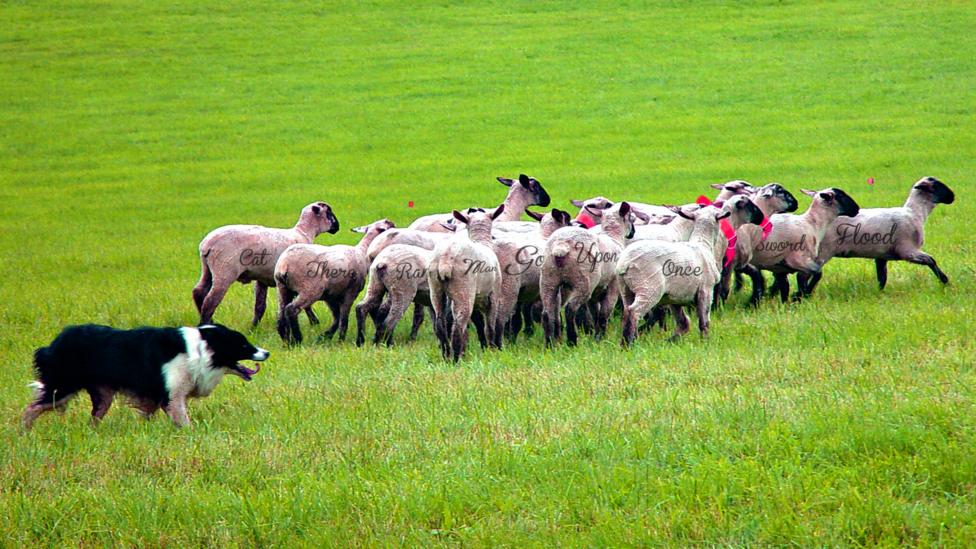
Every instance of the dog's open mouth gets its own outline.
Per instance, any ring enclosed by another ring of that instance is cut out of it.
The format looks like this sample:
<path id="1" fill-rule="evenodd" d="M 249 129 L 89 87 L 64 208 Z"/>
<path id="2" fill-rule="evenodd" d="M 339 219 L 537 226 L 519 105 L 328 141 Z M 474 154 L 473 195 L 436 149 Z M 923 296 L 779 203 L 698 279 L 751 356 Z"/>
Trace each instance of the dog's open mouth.
<path id="1" fill-rule="evenodd" d="M 254 375 L 258 373 L 261 368 L 260 364 L 255 363 L 256 367 L 255 369 L 251 369 L 239 363 L 235 363 L 235 364 L 231 369 L 234 374 L 246 381 L 251 381 Z"/>

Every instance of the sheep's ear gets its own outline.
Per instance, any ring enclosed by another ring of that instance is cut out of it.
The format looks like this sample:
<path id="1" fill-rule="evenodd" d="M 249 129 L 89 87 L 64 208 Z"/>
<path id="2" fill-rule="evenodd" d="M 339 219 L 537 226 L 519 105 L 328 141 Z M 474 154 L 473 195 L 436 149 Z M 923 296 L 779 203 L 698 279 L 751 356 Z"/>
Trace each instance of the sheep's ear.
<path id="1" fill-rule="evenodd" d="M 818 191 L 814 191 L 806 189 L 801 189 L 801 192 L 806 195 L 812 197 L 816 196 L 817 192 Z"/>
<path id="2" fill-rule="evenodd" d="M 527 188 L 530 186 L 531 182 L 530 178 L 525 174 L 520 174 L 519 177 L 519 181 L 521 185 Z"/>
<path id="3" fill-rule="evenodd" d="M 724 184 L 720 183 L 714 183 L 716 184 L 711 184 L 710 187 L 717 190 L 724 190 Z"/>
<path id="4" fill-rule="evenodd" d="M 584 203 L 582 200 L 578 200 L 574 199 L 572 201 L 571 199 L 571 204 L 576 207 L 581 208 L 583 207 Z"/>
<path id="5" fill-rule="evenodd" d="M 527 209 L 525 212 L 528 216 L 537 221 L 541 221 L 544 215 L 537 212 L 534 212 Z"/>
<path id="6" fill-rule="evenodd" d="M 713 206 L 720 209 L 724 207 L 725 203 L 724 201 L 717 201 L 710 204 Z"/>
<path id="7" fill-rule="evenodd" d="M 454 218 L 455 219 L 463 223 L 467 224 L 468 222 L 468 218 L 458 210 L 453 210 L 452 214 Z"/>
<path id="8" fill-rule="evenodd" d="M 313 205 L 312 208 L 313 213 L 317 215 L 321 212 L 321 210 L 320 206 L 316 205 Z"/>
<path id="9" fill-rule="evenodd" d="M 515 183 L 515 180 L 509 178 L 501 177 L 497 177 L 496 179 L 501 183 L 506 186 L 510 187 L 511 186 Z"/>
<path id="10" fill-rule="evenodd" d="M 504 212 L 505 206 L 504 204 L 500 204 L 491 215 L 491 219 L 494 220 L 496 219 Z"/>
<path id="11" fill-rule="evenodd" d="M 603 213 L 602 208 L 596 208 L 592 205 L 588 205 L 584 207 L 584 209 L 591 214 L 599 217 L 603 215 Z"/>
<path id="12" fill-rule="evenodd" d="M 631 211 L 631 205 L 625 201 L 620 203 L 619 212 L 622 217 L 626 217 Z"/>
<path id="13" fill-rule="evenodd" d="M 350 228 L 351 232 L 360 233 L 366 233 L 369 227 L 365 226 L 360 226 L 358 227 Z"/>
<path id="14" fill-rule="evenodd" d="M 732 212 L 724 210 L 718 213 L 717 213 L 715 217 L 716 221 L 724 219 L 730 216 Z"/>
<path id="15" fill-rule="evenodd" d="M 681 217 L 690 220 L 695 220 L 695 217 L 688 214 L 684 211 L 681 207 L 673 205 L 665 205 L 665 207 L 674 212 Z"/>
<path id="16" fill-rule="evenodd" d="M 650 216 L 647 214 L 641 211 L 634 209 L 633 212 L 635 216 L 646 224 L 650 224 Z"/>
<path id="17" fill-rule="evenodd" d="M 559 223 L 564 225 L 568 225 L 571 221 L 571 217 L 569 213 L 558 209 L 553 209 L 551 212 L 552 217 Z"/>
<path id="18" fill-rule="evenodd" d="M 439 222 L 439 225 L 444 228 L 452 232 L 455 232 L 457 228 L 457 225 L 451 223 L 445 222 Z"/>

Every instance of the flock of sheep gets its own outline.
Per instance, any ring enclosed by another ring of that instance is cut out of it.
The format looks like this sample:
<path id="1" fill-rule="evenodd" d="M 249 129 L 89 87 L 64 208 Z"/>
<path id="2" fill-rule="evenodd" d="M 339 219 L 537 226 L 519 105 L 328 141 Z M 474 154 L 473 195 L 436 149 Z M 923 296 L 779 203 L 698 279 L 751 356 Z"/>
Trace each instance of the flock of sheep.
<path id="1" fill-rule="evenodd" d="M 255 282 L 254 325 L 264 314 L 268 287 L 277 287 L 279 297 L 278 332 L 287 343 L 303 340 L 297 316 L 304 311 L 313 325 L 319 323 L 311 307 L 317 301 L 326 301 L 334 320 L 323 336 L 345 338 L 351 308 L 365 286 L 368 291 L 356 307 L 357 345 L 362 345 L 367 314 L 375 325 L 374 343 L 392 344 L 394 328 L 412 302 L 414 306 L 411 340 L 415 339 L 427 308 L 433 311 L 434 327 L 444 358 L 457 360 L 465 353 L 469 322 L 474 324 L 482 347 L 501 347 L 504 336 L 514 343 L 520 331 L 530 334 L 535 321 L 540 318 L 547 346 L 561 339 L 564 326 L 567 343 L 576 344 L 579 329 L 601 339 L 619 299 L 622 303 L 622 344 L 632 344 L 642 320 L 662 323 L 668 307 L 675 321 L 674 339 L 690 330 L 685 307 L 695 307 L 701 334 L 708 335 L 710 309 L 728 298 L 733 275 L 746 274 L 752 281 L 751 305 L 757 305 L 766 290 L 762 271 L 773 272 L 774 288 L 785 302 L 790 296 L 789 274 L 796 274 L 796 300 L 810 295 L 820 280 L 823 265 L 833 257 L 874 258 L 880 287 L 886 284 L 888 261 L 903 260 L 928 266 L 943 283 L 949 282 L 933 258 L 921 250 L 926 219 L 937 204 L 954 202 L 953 192 L 937 179 L 927 176 L 914 184 L 903 207 L 863 209 L 842 189 L 802 190 L 813 200 L 806 212 L 796 215 L 797 199 L 779 183 L 755 187 L 742 180 L 713 185 L 719 196 L 680 206 L 662 206 L 597 197 L 571 203 L 581 209 L 575 218 L 558 208 L 542 214 L 528 210 L 530 206 L 548 207 L 550 196 L 536 179 L 522 174 L 518 179 L 498 178 L 510 190 L 503 203 L 494 208 L 474 208 L 421 217 L 403 230 L 386 218 L 352 230 L 364 234 L 356 246 L 313 244 L 316 235 L 337 232 L 340 223 L 327 202 L 306 205 L 295 227 L 282 229 L 251 225 L 230 225 L 213 230 L 199 245 L 202 275 L 192 294 L 202 323 L 207 323 L 233 282 Z M 524 213 L 535 221 L 520 221 Z"/>

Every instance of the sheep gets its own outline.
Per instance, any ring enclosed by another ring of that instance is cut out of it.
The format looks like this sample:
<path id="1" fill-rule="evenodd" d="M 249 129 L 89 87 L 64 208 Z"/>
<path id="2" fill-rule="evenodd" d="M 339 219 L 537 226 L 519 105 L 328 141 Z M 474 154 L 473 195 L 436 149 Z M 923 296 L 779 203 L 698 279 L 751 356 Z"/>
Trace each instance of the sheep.
<path id="1" fill-rule="evenodd" d="M 804 273 L 810 275 L 820 271 L 821 264 L 817 262 L 819 247 L 827 230 L 838 216 L 855 217 L 859 211 L 859 206 L 849 195 L 839 188 L 827 188 L 820 191 L 800 190 L 814 199 L 811 205 L 802 215 L 786 214 L 775 214 L 770 217 L 772 229 L 767 238 L 755 246 L 750 264 L 754 268 L 773 271 L 776 285 L 784 302 L 789 298 L 789 283 L 787 277 L 789 273 Z M 760 299 L 765 290 L 762 276 L 753 280 L 759 284 L 759 290 L 754 292 L 755 300 Z M 801 287 L 795 298 L 800 299 L 803 295 L 805 288 Z"/>
<path id="2" fill-rule="evenodd" d="M 567 227 L 556 230 L 547 241 L 540 273 L 540 294 L 543 306 L 542 319 L 546 345 L 550 346 L 560 337 L 561 327 L 559 309 L 565 307 L 567 343 L 574 346 L 577 342 L 576 315 L 579 308 L 585 305 L 592 305 L 594 309 L 594 335 L 598 341 L 605 333 L 609 316 L 617 302 L 618 293 L 614 267 L 624 247 L 625 240 L 633 236 L 635 219 L 643 215 L 633 210 L 628 202 L 621 202 L 602 211 L 602 233 L 577 227 Z"/>
<path id="3" fill-rule="evenodd" d="M 720 191 L 714 202 L 723 202 L 734 196 L 741 195 L 751 196 L 755 191 L 755 187 L 743 180 L 735 180 L 724 183 L 710 185 L 712 188 Z M 656 205 L 640 203 L 630 201 L 630 204 L 639 211 L 649 215 L 653 214 L 664 217 L 671 217 L 671 209 L 665 205 Z"/>
<path id="4" fill-rule="evenodd" d="M 360 241 L 356 246 L 342 245 L 323 246 L 314 244 L 293 244 L 282 253 L 275 266 L 274 276 L 279 296 L 278 333 L 285 342 L 302 342 L 302 336 L 297 317 L 298 311 L 311 307 L 317 300 L 323 300 L 328 304 L 333 316 L 333 324 L 323 335 L 330 339 L 338 330 L 338 340 L 344 340 L 347 328 L 350 307 L 364 286 L 369 263 L 366 254 L 369 245 L 376 236 L 395 225 L 389 219 L 383 219 L 362 227 L 353 228 L 353 232 L 364 233 Z"/>
<path id="5" fill-rule="evenodd" d="M 670 305 L 677 324 L 671 341 L 676 340 L 689 330 L 689 322 L 682 305 L 694 305 L 697 311 L 700 333 L 707 338 L 712 294 L 719 279 L 719 258 L 725 247 L 719 228 L 720 221 L 732 215 L 730 210 L 707 206 L 696 211 L 685 212 L 679 208 L 673 208 L 676 214 L 694 221 L 694 228 L 688 242 L 675 242 L 644 240 L 635 242 L 625 249 L 615 267 L 615 273 L 624 306 L 622 340 L 622 346 L 630 346 L 637 337 L 637 322 L 651 309 L 659 305 Z"/>
<path id="6" fill-rule="evenodd" d="M 356 307 L 357 329 L 356 346 L 361 346 L 365 341 L 364 332 L 365 318 L 368 313 L 373 319 L 376 328 L 374 344 L 385 342 L 388 346 L 392 346 L 395 327 L 410 303 L 414 303 L 414 321 L 410 336 L 410 341 L 415 340 L 423 317 L 423 307 L 430 307 L 430 292 L 426 274 L 434 252 L 417 246 L 401 244 L 394 244 L 384 248 L 375 258 L 370 266 L 368 283 L 365 296 Z M 380 305 L 385 295 L 388 295 L 387 300 Z"/>
<path id="7" fill-rule="evenodd" d="M 834 257 L 853 257 L 874 259 L 876 264 L 876 274 L 880 289 L 884 290 L 887 280 L 887 262 L 895 259 L 928 266 L 940 282 L 948 285 L 949 279 L 931 256 L 921 250 L 924 239 L 924 226 L 928 216 L 938 204 L 950 204 L 954 202 L 954 192 L 935 177 L 924 177 L 914 184 L 903 207 L 862 209 L 853 218 L 839 217 L 831 224 L 820 245 L 816 261 L 821 266 Z M 822 272 L 816 271 L 809 280 L 798 281 L 805 295 L 810 295 L 822 276 Z"/>
<path id="8" fill-rule="evenodd" d="M 335 234 L 339 229 L 339 222 L 329 205 L 324 202 L 315 202 L 304 207 L 296 225 L 290 229 L 271 228 L 255 225 L 227 225 L 211 231 L 200 243 L 199 252 L 202 269 L 200 280 L 193 289 L 192 296 L 200 317 L 200 324 L 210 323 L 214 313 L 230 286 L 236 281 L 244 283 L 255 281 L 255 304 L 252 325 L 257 325 L 263 316 L 266 306 L 267 288 L 275 286 L 273 269 L 282 252 L 290 245 L 300 243 L 311 243 L 318 234 L 325 233 Z M 317 321 L 310 308 L 306 312 L 313 323 Z"/>
<path id="9" fill-rule="evenodd" d="M 760 210 L 764 216 L 763 225 L 745 224 L 736 229 L 735 258 L 731 269 L 723 269 L 719 293 L 719 297 L 723 300 L 727 299 L 730 292 L 730 285 L 731 273 L 744 273 L 750 276 L 753 286 L 753 295 L 749 302 L 754 303 L 760 298 L 755 294 L 763 283 L 760 271 L 749 265 L 752 258 L 755 247 L 765 240 L 772 228 L 769 217 L 774 214 L 795 212 L 798 206 L 796 198 L 779 183 L 771 183 L 757 189 L 752 196 L 752 201 Z"/>
<path id="10" fill-rule="evenodd" d="M 600 212 L 612 206 L 614 202 L 602 196 L 598 196 L 585 200 L 571 200 L 572 204 L 581 209 L 576 219 L 580 221 L 587 229 L 600 224 L 601 220 Z M 663 205 L 655 205 L 628 201 L 632 208 L 648 216 L 647 224 L 665 224 L 677 217 L 673 213 L 669 206 Z M 756 189 L 746 181 L 740 180 L 734 180 L 726 183 L 709 185 L 720 192 L 714 201 L 724 201 L 736 195 L 751 195 Z"/>
<path id="11" fill-rule="evenodd" d="M 452 234 L 447 232 L 441 233 L 413 229 L 395 228 L 386 231 L 377 236 L 368 247 L 367 256 L 372 263 L 380 252 L 388 246 L 395 244 L 409 245 L 423 248 L 429 250 L 433 250 L 439 242 L 452 237 Z"/>
<path id="12" fill-rule="evenodd" d="M 500 331 L 495 313 L 493 300 L 500 287 L 501 278 L 500 269 L 491 234 L 492 223 L 504 213 L 507 205 L 501 204 L 491 214 L 480 208 L 468 210 L 467 216 L 456 210 L 452 213 L 454 218 L 467 225 L 466 231 L 438 244 L 433 253 L 427 275 L 432 305 L 434 309 L 435 332 L 439 340 L 444 359 L 458 362 L 465 352 L 468 338 L 467 327 L 469 321 L 474 321 L 481 337 L 487 319 L 487 339 L 495 346 L 500 347 Z M 486 341 L 482 338 L 483 347 Z"/>
<path id="13" fill-rule="evenodd" d="M 508 324 L 508 332 L 511 342 L 515 343 L 518 331 L 522 328 L 522 312 L 539 298 L 539 289 L 540 267 L 546 242 L 552 233 L 560 228 L 569 226 L 571 222 L 570 213 L 554 208 L 551 212 L 544 214 L 526 211 L 529 216 L 539 221 L 535 225 L 535 232 L 530 234 L 518 232 L 506 233 L 499 233 L 494 237 L 496 254 L 498 258 L 502 277 L 498 298 L 494 300 L 497 314 L 502 324 Z M 527 330 L 531 331 L 532 317 L 525 313 Z"/>
<path id="14" fill-rule="evenodd" d="M 496 178 L 499 182 L 510 188 L 508 194 L 503 203 L 505 207 L 502 214 L 498 217 L 496 221 L 519 221 L 522 214 L 529 206 L 536 205 L 546 208 L 550 202 L 550 197 L 541 184 L 536 179 L 521 173 L 517 180 L 501 177 Z M 451 231 L 443 225 L 454 219 L 451 214 L 434 214 L 420 217 L 411 223 L 407 228 L 435 232 L 447 232 Z"/>

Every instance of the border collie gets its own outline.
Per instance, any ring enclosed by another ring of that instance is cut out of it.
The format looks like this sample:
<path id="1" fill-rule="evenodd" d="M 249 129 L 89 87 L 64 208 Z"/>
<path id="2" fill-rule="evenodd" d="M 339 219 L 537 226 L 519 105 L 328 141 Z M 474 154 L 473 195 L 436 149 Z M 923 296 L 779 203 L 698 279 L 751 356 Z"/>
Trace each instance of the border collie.
<path id="1" fill-rule="evenodd" d="M 231 373 L 249 382 L 261 367 L 251 370 L 237 362 L 243 360 L 264 361 L 269 355 L 268 351 L 253 346 L 243 334 L 220 325 L 210 324 L 197 327 L 167 328 L 142 327 L 130 330 L 121 330 L 101 325 L 88 324 L 66 327 L 49 346 L 38 349 L 34 355 L 34 367 L 37 381 L 31 384 L 36 390 L 35 400 L 25 409 L 22 425 L 28 430 L 39 415 L 52 410 L 63 411 L 70 399 L 83 390 L 87 391 L 92 401 L 92 421 L 97 422 L 106 414 L 116 393 L 123 393 L 147 420 L 161 407 L 178 427 L 189 424 L 186 402 L 187 398 L 204 397 L 210 394 L 226 373 Z"/>

